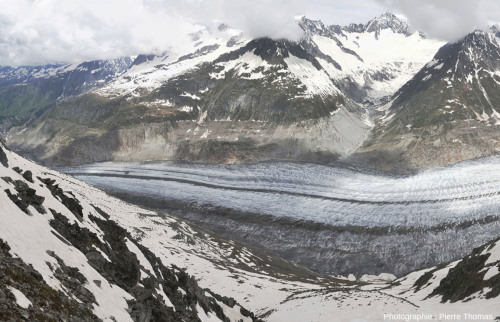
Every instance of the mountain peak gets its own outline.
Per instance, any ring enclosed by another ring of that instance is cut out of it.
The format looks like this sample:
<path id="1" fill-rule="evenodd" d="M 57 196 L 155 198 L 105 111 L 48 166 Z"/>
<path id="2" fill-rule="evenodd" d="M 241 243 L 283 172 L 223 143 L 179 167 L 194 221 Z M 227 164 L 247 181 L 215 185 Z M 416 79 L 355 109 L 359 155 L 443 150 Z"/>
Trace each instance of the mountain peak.
<path id="1" fill-rule="evenodd" d="M 407 35 L 407 36 L 411 34 L 408 23 L 390 12 L 386 12 L 381 15 L 372 19 L 365 24 L 358 24 L 352 23 L 347 26 L 333 25 L 326 25 L 320 20 L 314 20 L 310 19 L 305 16 L 301 16 L 298 20 L 298 23 L 307 35 L 314 35 L 331 36 L 343 34 L 343 31 L 358 33 L 369 32 L 367 33 L 375 32 L 376 36 L 378 36 L 381 30 L 389 29 L 396 33 Z"/>
<path id="2" fill-rule="evenodd" d="M 332 25 L 328 26 L 324 24 L 321 20 L 313 20 L 306 17 L 302 16 L 298 21 L 299 26 L 304 30 L 305 34 L 309 36 L 314 35 L 319 35 L 328 37 L 332 37 L 338 35 L 342 33 L 342 27 L 338 25 Z"/>
<path id="3" fill-rule="evenodd" d="M 369 32 L 379 32 L 384 29 L 391 29 L 395 33 L 399 33 L 407 35 L 411 35 L 410 34 L 408 23 L 397 17 L 394 13 L 387 12 L 369 21 L 365 26 L 364 31 Z"/>
<path id="4" fill-rule="evenodd" d="M 386 12 L 375 18 L 373 19 L 378 20 L 382 20 L 395 21 L 393 20 L 403 21 L 403 20 L 399 18 L 393 13 L 389 11 Z"/>
<path id="5" fill-rule="evenodd" d="M 464 42 L 470 41 L 474 42 L 481 41 L 485 41 L 490 42 L 495 41 L 494 36 L 491 32 L 484 31 L 484 30 L 477 29 L 472 32 L 468 34 L 463 38 Z"/>
<path id="6" fill-rule="evenodd" d="M 484 53 L 486 52 L 500 54 L 500 46 L 494 34 L 490 32 L 482 30 L 475 30 L 467 35 L 463 38 L 455 43 L 459 45 L 465 50 L 472 53 L 477 51 L 480 53 Z"/>
<path id="7" fill-rule="evenodd" d="M 327 28 L 324 23 L 320 20 L 314 20 L 310 19 L 305 16 L 302 16 L 298 21 L 299 26 L 303 29 L 306 34 L 320 34 L 324 32 Z"/>
<path id="8" fill-rule="evenodd" d="M 495 25 L 491 25 L 489 28 L 490 32 L 494 34 L 495 36 L 500 38 L 500 25 L 496 24 Z"/>

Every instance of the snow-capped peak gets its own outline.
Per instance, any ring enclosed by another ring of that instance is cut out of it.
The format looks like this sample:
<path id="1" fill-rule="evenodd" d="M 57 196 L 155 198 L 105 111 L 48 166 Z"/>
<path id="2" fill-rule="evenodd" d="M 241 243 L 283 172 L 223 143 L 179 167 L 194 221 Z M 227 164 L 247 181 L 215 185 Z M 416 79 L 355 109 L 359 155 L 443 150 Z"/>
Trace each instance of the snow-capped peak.
<path id="1" fill-rule="evenodd" d="M 404 21 L 392 13 L 386 12 L 380 16 L 369 21 L 366 27 L 366 32 L 371 32 L 375 31 L 376 32 L 385 29 L 391 29 L 395 33 L 399 33 L 407 35 L 410 35 L 408 23 Z"/>
<path id="2" fill-rule="evenodd" d="M 371 20 L 365 24 L 351 24 L 343 29 L 350 32 L 366 32 L 370 33 L 375 32 L 376 36 L 383 30 L 388 29 L 395 33 L 402 34 L 407 36 L 411 35 L 408 23 L 404 21 L 392 13 L 387 12 Z"/>
<path id="3" fill-rule="evenodd" d="M 382 30 L 389 29 L 394 33 L 401 34 L 408 36 L 411 35 L 410 29 L 408 23 L 394 14 L 389 12 L 385 13 L 372 19 L 365 24 L 358 24 L 352 23 L 347 26 L 333 25 L 325 25 L 321 20 L 311 20 L 304 16 L 303 16 L 297 21 L 307 36 L 318 35 L 330 37 L 337 35 L 341 35 L 345 32 L 358 33 L 374 33 L 378 36 Z"/>
<path id="4" fill-rule="evenodd" d="M 304 16 L 302 16 L 298 21 L 299 26 L 303 29 L 307 37 L 308 36 L 319 35 L 329 37 L 333 37 L 333 36 L 342 34 L 342 27 L 338 25 L 332 25 L 328 26 L 324 24 L 321 20 L 312 20 Z"/>
<path id="5" fill-rule="evenodd" d="M 457 42 L 463 44 L 464 47 L 478 48 L 482 49 L 486 49 L 492 46 L 499 48 L 499 44 L 496 38 L 494 33 L 482 30 L 476 29 Z"/>

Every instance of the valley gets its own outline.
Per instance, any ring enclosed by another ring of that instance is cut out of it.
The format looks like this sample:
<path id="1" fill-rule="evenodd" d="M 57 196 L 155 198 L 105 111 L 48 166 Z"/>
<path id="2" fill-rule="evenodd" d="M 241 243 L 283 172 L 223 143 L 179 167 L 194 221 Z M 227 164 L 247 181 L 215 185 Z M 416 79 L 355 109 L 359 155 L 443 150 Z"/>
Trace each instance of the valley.
<path id="1" fill-rule="evenodd" d="M 448 43 L 412 28 L 404 17 L 386 12 L 364 23 L 332 26 L 305 16 L 294 16 L 292 23 L 302 33 L 300 38 L 255 37 L 217 20 L 205 25 L 192 24 L 182 45 L 115 58 L 33 66 L 0 66 L 0 320 L 157 321 L 326 321 L 334 317 L 342 321 L 382 321 L 390 313 L 466 316 L 478 313 L 482 320 L 499 320 L 500 268 L 500 32 L 498 25 L 472 31 Z"/>

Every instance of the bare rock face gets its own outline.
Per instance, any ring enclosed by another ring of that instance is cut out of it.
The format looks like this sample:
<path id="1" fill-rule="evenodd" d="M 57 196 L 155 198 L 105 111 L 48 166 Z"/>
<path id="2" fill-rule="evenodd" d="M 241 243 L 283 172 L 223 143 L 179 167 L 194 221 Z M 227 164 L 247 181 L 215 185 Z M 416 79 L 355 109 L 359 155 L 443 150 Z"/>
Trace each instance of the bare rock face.
<path id="1" fill-rule="evenodd" d="M 9 166 L 8 164 L 8 160 L 6 155 L 3 149 L 4 148 L 0 146 L 0 165 L 1 163 L 4 167 L 8 167 Z"/>

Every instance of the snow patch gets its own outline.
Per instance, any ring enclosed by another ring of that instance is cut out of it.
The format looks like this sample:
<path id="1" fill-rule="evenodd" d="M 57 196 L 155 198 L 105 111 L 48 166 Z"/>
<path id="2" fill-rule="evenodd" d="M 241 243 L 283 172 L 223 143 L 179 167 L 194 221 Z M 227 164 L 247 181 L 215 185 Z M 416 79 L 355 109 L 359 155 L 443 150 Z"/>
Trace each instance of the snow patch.
<path id="1" fill-rule="evenodd" d="M 12 292 L 16 299 L 16 303 L 21 307 L 25 309 L 28 309 L 31 304 L 32 306 L 32 303 L 22 292 L 15 288 L 11 286 L 7 286 L 11 292 Z"/>
<path id="2" fill-rule="evenodd" d="M 156 276 L 155 272 L 151 264 L 137 246 L 136 244 L 131 241 L 127 238 L 125 240 L 128 249 L 137 256 L 137 258 L 139 261 L 141 266 L 148 271 L 152 276 Z M 141 271 L 141 276 L 142 274 L 142 269 Z"/>

